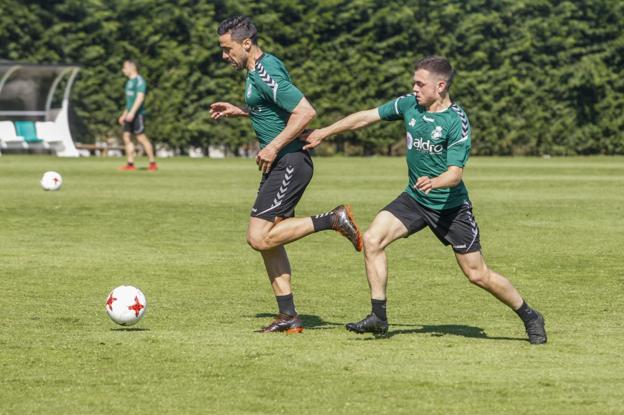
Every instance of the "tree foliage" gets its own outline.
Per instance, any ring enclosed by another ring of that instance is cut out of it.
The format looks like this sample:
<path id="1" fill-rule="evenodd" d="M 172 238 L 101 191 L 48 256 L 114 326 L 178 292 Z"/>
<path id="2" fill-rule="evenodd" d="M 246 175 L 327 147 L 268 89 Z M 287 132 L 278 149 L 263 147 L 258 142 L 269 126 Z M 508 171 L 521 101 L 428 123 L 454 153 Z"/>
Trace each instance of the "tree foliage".
<path id="1" fill-rule="evenodd" d="M 78 63 L 84 67 L 73 91 L 74 108 L 85 124 L 88 140 L 120 134 L 115 121 L 123 106 L 123 78 L 119 69 L 125 56 L 137 59 L 151 89 L 148 95 L 148 134 L 156 141 L 179 147 L 227 143 L 232 149 L 255 139 L 247 120 L 229 119 L 215 123 L 208 115 L 209 104 L 220 99 L 242 104 L 244 73 L 235 71 L 221 60 L 216 31 L 219 22 L 232 14 L 251 15 L 260 31 L 260 46 L 283 59 L 296 83 L 315 106 L 319 115 L 313 126 L 323 126 L 357 110 L 371 108 L 410 91 L 414 60 L 432 53 L 448 57 L 458 72 L 452 91 L 453 98 L 466 108 L 472 123 L 475 154 L 624 154 L 624 24 L 624 3 L 618 0 L 462 0 L 270 0 L 266 1 L 232 0 L 197 1 L 193 0 L 74 0 L 38 1 L 0 0 L 0 58 L 34 62 Z M 389 153 L 401 148 L 404 134 L 401 123 L 383 123 L 366 130 L 333 138 L 338 148 L 366 154 Z"/>

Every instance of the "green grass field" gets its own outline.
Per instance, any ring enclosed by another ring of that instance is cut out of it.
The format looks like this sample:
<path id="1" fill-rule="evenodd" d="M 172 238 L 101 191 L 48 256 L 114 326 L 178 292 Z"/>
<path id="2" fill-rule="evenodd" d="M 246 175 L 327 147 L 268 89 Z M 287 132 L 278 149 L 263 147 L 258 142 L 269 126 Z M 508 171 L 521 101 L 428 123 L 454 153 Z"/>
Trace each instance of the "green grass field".
<path id="1" fill-rule="evenodd" d="M 0 156 L 0 414 L 105 414 L 118 413 L 175 414 L 381 414 L 624 414 L 624 292 L 624 158 L 472 158 L 465 174 L 488 265 L 510 278 L 530 303 L 546 315 L 549 344 L 533 347 L 526 341 L 523 325 L 514 313 L 481 290 L 469 284 L 458 269 L 450 249 L 440 245 L 428 229 L 388 249 L 390 271 L 388 312 L 391 325 L 388 340 L 346 333 L 342 325 L 367 315 L 370 305 L 362 258 L 344 239 L 331 231 L 311 236 L 289 246 L 296 303 L 307 327 L 303 335 L 263 335 L 252 332 L 267 322 L 276 309 L 260 256 L 244 243 L 248 214 L 257 189 L 258 173 L 252 160 L 165 159 L 158 173 L 115 171 L 122 159 L 59 159 L 50 156 Z M 298 216 L 323 212 L 342 202 L 352 203 L 359 224 L 365 229 L 379 209 L 401 192 L 407 178 L 403 158 L 317 159 L 315 176 L 298 208 Z M 145 318 L 133 329 L 122 329 L 110 322 L 103 307 L 109 290 L 125 283 L 142 288 L 149 303 Z M 37 183 L 44 170 L 58 170 L 65 182 L 60 192 L 44 192 Z"/>

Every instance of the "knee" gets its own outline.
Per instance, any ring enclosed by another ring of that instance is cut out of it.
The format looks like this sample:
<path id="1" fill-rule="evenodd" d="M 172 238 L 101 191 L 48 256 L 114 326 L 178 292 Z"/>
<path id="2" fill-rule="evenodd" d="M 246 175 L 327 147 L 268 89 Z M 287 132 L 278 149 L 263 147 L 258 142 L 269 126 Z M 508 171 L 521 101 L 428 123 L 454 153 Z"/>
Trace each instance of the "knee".
<path id="1" fill-rule="evenodd" d="M 487 267 L 481 268 L 470 268 L 464 271 L 466 276 L 471 283 L 480 287 L 487 287 L 489 283 L 490 277 L 490 273 Z"/>
<path id="2" fill-rule="evenodd" d="M 377 251 L 381 249 L 381 238 L 376 234 L 368 230 L 363 236 L 363 243 L 365 252 L 372 252 Z"/>
<path id="3" fill-rule="evenodd" d="M 253 235 L 247 235 L 247 242 L 249 246 L 253 249 L 257 251 L 261 251 L 266 250 L 266 248 L 263 239 Z"/>
<path id="4" fill-rule="evenodd" d="M 267 236 L 258 234 L 247 234 L 247 242 L 249 246 L 253 249 L 257 251 L 265 251 L 270 249 L 273 247 L 270 242 Z"/>

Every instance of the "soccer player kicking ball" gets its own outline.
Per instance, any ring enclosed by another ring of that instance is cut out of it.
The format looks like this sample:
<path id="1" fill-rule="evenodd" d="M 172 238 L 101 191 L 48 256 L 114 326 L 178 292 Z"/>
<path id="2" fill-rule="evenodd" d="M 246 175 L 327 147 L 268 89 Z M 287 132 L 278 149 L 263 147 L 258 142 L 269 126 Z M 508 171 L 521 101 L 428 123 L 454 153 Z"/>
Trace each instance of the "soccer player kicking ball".
<path id="1" fill-rule="evenodd" d="M 371 293 L 372 313 L 360 321 L 347 324 L 346 329 L 358 333 L 368 332 L 382 336 L 386 335 L 388 328 L 386 309 L 387 264 L 385 248 L 397 239 L 407 237 L 428 226 L 443 244 L 452 246 L 458 264 L 470 282 L 486 290 L 515 311 L 524 323 L 530 344 L 544 344 L 547 340 L 543 316 L 527 304 L 508 279 L 489 268 L 485 263 L 481 251 L 479 230 L 472 213 L 472 207 L 462 176 L 471 148 L 471 128 L 466 114 L 462 108 L 451 100 L 449 92 L 454 73 L 450 64 L 445 58 L 433 56 L 420 60 L 415 66 L 413 93 L 396 98 L 377 108 L 352 114 L 323 129 L 316 130 L 306 137 L 305 149 L 314 148 L 329 136 L 361 128 L 382 120 L 403 120 L 407 133 L 407 160 L 410 182 L 402 193 L 379 212 L 364 235 L 365 266 Z"/>
<path id="2" fill-rule="evenodd" d="M 296 139 L 316 114 L 313 108 L 301 92 L 292 82 L 282 62 L 274 56 L 263 52 L 257 44 L 257 30 L 249 18 L 244 16 L 236 16 L 227 19 L 220 24 L 218 31 L 223 57 L 237 70 L 247 69 L 247 75 L 244 92 L 246 107 L 242 108 L 225 102 L 217 102 L 211 105 L 210 113 L 213 119 L 237 116 L 250 118 L 261 148 L 256 160 L 262 175 L 256 200 L 252 209 L 247 234 L 247 241 L 251 247 L 261 253 L 278 305 L 279 313 L 274 321 L 259 331 L 297 333 L 303 330 L 302 322 L 296 311 L 291 286 L 291 269 L 284 245 L 315 232 L 332 229 L 347 237 L 358 252 L 362 250 L 362 238 L 349 206 L 341 205 L 328 212 L 311 217 L 294 218 L 295 209 L 312 177 L 313 163 L 308 151 L 303 149 L 305 142 Z"/>

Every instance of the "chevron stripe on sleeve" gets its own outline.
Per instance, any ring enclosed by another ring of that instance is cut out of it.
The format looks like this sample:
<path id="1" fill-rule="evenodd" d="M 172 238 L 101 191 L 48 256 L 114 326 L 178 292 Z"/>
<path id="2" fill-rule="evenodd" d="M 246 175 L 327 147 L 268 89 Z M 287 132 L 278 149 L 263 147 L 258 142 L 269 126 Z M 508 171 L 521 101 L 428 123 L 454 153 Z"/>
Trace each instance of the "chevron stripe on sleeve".
<path id="1" fill-rule="evenodd" d="M 266 83 L 268 87 L 272 90 L 273 96 L 273 100 L 276 101 L 277 99 L 277 93 L 279 85 L 268 73 L 265 69 L 263 64 L 258 61 L 255 66 L 256 70 L 262 81 Z"/>
<path id="2" fill-rule="evenodd" d="M 461 121 L 461 136 L 459 140 L 448 146 L 450 148 L 456 145 L 466 141 L 469 139 L 469 124 L 468 119 L 464 111 L 457 104 L 453 104 L 450 108 L 458 115 Z"/>

